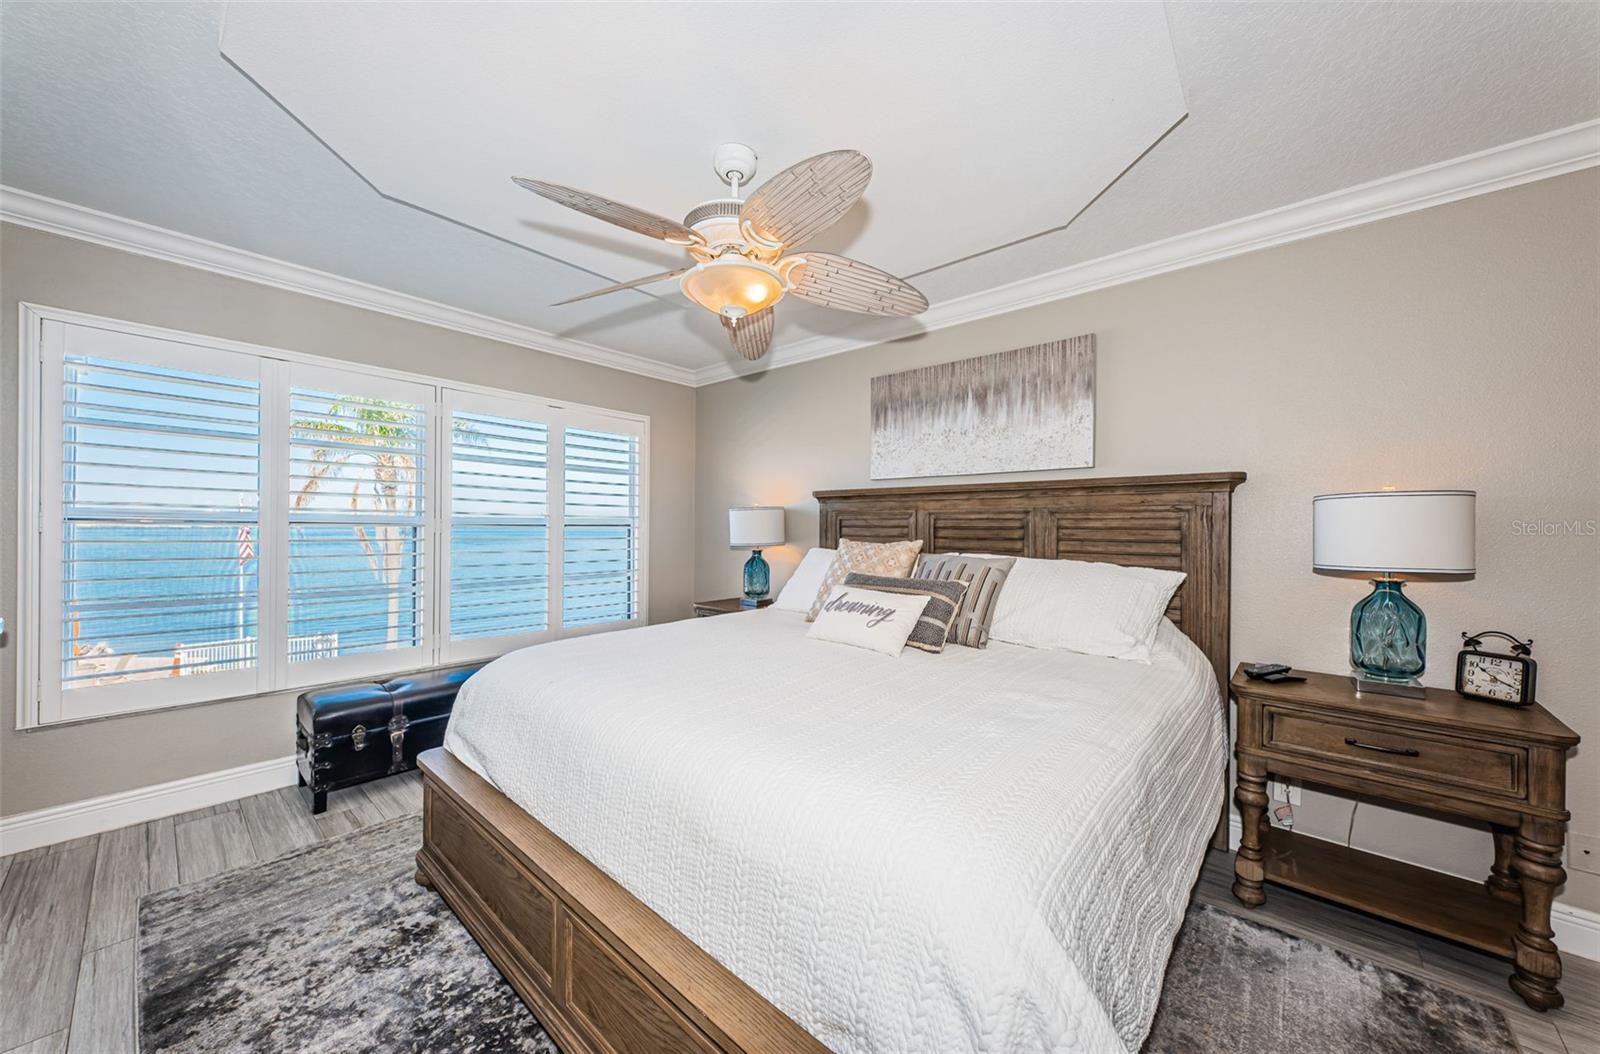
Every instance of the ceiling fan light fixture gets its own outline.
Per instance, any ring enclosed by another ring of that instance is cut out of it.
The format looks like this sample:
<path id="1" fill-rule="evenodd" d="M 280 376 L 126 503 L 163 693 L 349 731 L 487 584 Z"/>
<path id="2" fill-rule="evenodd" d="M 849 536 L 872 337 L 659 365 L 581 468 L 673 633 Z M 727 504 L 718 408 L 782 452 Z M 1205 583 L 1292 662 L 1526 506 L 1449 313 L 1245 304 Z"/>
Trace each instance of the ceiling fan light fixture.
<path id="1" fill-rule="evenodd" d="M 785 284 L 777 269 L 763 263 L 740 256 L 725 256 L 696 265 L 684 274 L 679 285 L 685 296 L 713 313 L 732 319 L 737 319 L 772 306 L 785 294 Z"/>

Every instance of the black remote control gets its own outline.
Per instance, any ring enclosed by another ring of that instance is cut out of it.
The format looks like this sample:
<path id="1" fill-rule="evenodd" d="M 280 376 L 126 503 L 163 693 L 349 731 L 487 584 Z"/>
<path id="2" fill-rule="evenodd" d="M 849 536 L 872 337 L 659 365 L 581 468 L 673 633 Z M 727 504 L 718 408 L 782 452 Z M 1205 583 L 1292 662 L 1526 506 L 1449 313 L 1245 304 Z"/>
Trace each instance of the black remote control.
<path id="1" fill-rule="evenodd" d="M 1247 677 L 1254 679 L 1261 679 L 1274 675 L 1287 673 L 1293 668 L 1287 664 L 1267 663 L 1254 663 L 1244 665 L 1243 670 Z"/>

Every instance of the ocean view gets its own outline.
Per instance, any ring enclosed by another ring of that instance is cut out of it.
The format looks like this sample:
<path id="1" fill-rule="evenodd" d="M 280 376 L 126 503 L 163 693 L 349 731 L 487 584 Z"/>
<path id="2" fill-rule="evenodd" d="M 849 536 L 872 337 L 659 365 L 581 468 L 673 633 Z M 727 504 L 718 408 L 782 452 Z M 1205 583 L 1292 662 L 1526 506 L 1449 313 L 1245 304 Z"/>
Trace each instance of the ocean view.
<path id="1" fill-rule="evenodd" d="M 61 657 L 66 678 L 103 680 L 100 660 L 114 657 L 140 660 L 121 664 L 123 674 L 168 674 L 176 657 L 185 674 L 236 667 L 252 652 L 257 632 L 258 558 L 253 552 L 258 531 L 251 529 L 250 557 L 240 562 L 239 527 L 96 524 L 76 526 L 65 542 L 68 558 L 87 573 L 69 583 L 62 610 L 69 623 Z M 291 595 L 289 630 L 291 662 L 412 645 L 419 641 L 421 605 L 427 602 L 415 543 L 404 544 L 401 558 L 408 572 L 399 585 L 392 627 L 389 588 L 379 579 L 359 538 L 349 526 L 317 526 L 292 532 L 290 565 Z M 455 637 L 489 637 L 545 630 L 548 603 L 547 530 L 542 526 L 495 526 L 456 533 L 452 543 L 450 617 Z M 567 528 L 570 572 L 562 592 L 568 623 L 617 621 L 631 616 L 627 585 L 632 563 L 627 527 L 575 526 Z"/>

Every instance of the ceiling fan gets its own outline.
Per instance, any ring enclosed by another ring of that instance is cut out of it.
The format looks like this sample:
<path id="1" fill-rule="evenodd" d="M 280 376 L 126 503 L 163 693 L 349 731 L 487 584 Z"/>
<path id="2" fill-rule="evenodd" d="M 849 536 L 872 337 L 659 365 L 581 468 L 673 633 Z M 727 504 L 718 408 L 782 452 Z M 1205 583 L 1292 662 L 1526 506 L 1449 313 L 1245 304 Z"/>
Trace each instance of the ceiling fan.
<path id="1" fill-rule="evenodd" d="M 758 360 L 767 352 L 773 333 L 773 306 L 787 294 L 827 307 L 875 315 L 912 316 L 928 309 L 926 297 L 906 281 L 867 264 L 832 253 L 800 251 L 798 247 L 840 219 L 859 200 L 871 176 L 871 161 L 855 150 L 835 150 L 803 160 L 772 177 L 744 200 L 738 190 L 756 172 L 756 152 L 742 144 L 724 144 L 714 153 L 714 170 L 730 188 L 730 196 L 703 202 L 689 211 L 682 223 L 604 197 L 554 183 L 514 177 L 514 183 L 556 203 L 648 237 L 685 247 L 695 263 L 683 268 L 623 282 L 558 302 L 556 306 L 676 278 L 685 297 L 718 315 L 734 350 L 747 360 Z"/>

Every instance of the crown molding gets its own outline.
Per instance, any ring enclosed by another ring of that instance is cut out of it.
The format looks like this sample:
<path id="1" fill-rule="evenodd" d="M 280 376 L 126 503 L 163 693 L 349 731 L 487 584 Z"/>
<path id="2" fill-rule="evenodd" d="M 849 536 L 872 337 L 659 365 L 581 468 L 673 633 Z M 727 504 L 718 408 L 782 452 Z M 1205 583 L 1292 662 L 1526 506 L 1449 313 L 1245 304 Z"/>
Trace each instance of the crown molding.
<path id="1" fill-rule="evenodd" d="M 733 365 L 725 362 L 692 370 L 548 332 L 12 188 L 0 186 L 0 220 L 113 248 L 518 346 L 683 385 L 700 386 L 798 364 L 1086 293 L 1600 165 L 1600 122 L 1591 121 L 1409 171 L 944 302 L 871 339 L 817 336 L 774 349 L 763 363 Z"/>
<path id="2" fill-rule="evenodd" d="M 899 328 L 869 339 L 818 336 L 773 349 L 765 364 L 718 364 L 693 371 L 696 387 L 852 351 L 911 335 L 937 330 L 1276 246 L 1591 167 L 1600 164 L 1600 123 L 1598 119 L 1395 175 L 937 304 L 916 318 L 900 320 Z"/>
<path id="3" fill-rule="evenodd" d="M 120 250 L 471 335 L 682 385 L 695 383 L 692 370 L 597 345 L 561 337 L 541 330 L 422 298 L 10 187 L 0 186 L 0 220 Z"/>

